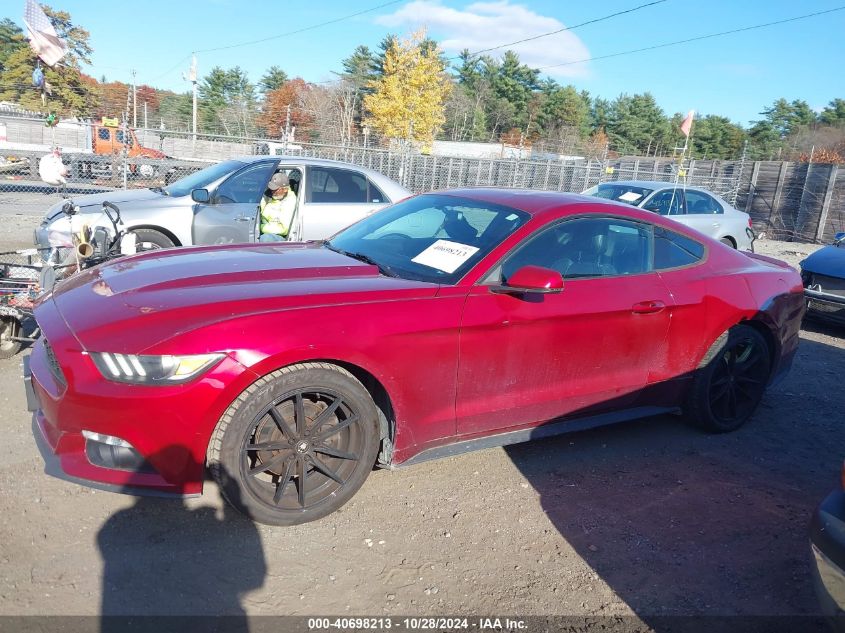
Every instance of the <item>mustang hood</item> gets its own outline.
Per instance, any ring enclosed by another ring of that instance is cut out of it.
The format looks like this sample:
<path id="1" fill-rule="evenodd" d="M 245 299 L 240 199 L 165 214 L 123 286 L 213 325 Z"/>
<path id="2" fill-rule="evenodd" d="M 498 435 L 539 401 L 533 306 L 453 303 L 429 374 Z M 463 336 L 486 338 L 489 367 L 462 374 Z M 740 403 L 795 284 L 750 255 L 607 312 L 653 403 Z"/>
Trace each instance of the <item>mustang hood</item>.
<path id="1" fill-rule="evenodd" d="M 386 299 L 415 294 L 434 295 L 437 285 L 381 276 L 376 266 L 362 263 L 316 244 L 267 244 L 200 247 L 153 251 L 117 260 L 81 273 L 58 285 L 52 295 L 44 298 L 42 302 L 52 301 L 84 349 L 139 353 L 144 350 L 126 348 L 125 331 L 144 332 L 144 349 L 185 332 L 218 322 L 267 312 Z"/>
<path id="2" fill-rule="evenodd" d="M 845 278 L 845 248 L 836 246 L 829 245 L 817 251 L 802 261 L 801 266 L 803 270 L 819 274 L 828 276 Z"/>

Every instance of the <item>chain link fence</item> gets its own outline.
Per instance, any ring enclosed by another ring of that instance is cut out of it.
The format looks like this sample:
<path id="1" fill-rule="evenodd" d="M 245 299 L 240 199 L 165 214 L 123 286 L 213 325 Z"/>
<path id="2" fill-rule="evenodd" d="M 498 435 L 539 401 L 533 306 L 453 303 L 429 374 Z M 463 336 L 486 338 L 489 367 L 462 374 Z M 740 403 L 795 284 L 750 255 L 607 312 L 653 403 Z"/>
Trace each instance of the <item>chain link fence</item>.
<path id="1" fill-rule="evenodd" d="M 266 139 L 194 135 L 184 133 L 114 128 L 108 152 L 102 150 L 103 126 L 89 123 L 63 124 L 49 129 L 38 119 L 21 117 L 7 118 L 0 113 L 0 212 L 39 214 L 63 195 L 73 196 L 105 190 L 164 186 L 211 163 L 240 156 L 261 154 L 311 157 L 341 161 L 373 169 L 393 179 L 415 193 L 447 188 L 489 186 L 579 193 L 599 183 L 622 180 L 650 180 L 707 188 L 750 215 L 757 230 L 774 238 L 804 241 L 829 241 L 836 231 L 842 231 L 845 212 L 845 181 L 836 166 L 803 163 L 702 160 L 679 162 L 670 158 L 620 157 L 595 159 L 534 157 L 519 150 L 513 158 L 481 158 L 429 155 L 403 149 L 309 143 L 283 143 Z M 59 146 L 69 173 L 63 187 L 50 187 L 39 178 L 38 160 L 53 146 Z M 129 143 L 115 144 L 118 131 Z"/>

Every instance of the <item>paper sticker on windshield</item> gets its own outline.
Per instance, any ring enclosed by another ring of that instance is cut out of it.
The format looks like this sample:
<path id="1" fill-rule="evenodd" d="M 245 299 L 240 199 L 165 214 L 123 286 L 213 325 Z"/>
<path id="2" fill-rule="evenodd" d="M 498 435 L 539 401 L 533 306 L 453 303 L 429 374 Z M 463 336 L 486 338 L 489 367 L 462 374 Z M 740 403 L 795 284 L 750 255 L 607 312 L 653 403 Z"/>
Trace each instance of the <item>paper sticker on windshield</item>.
<path id="1" fill-rule="evenodd" d="M 642 194 L 637 193 L 630 191 L 618 197 L 618 199 L 627 202 L 632 203 L 638 200 L 642 197 Z"/>
<path id="2" fill-rule="evenodd" d="M 477 252 L 478 248 L 445 240 L 438 240 L 411 260 L 416 263 L 431 267 L 447 273 L 452 273 Z"/>

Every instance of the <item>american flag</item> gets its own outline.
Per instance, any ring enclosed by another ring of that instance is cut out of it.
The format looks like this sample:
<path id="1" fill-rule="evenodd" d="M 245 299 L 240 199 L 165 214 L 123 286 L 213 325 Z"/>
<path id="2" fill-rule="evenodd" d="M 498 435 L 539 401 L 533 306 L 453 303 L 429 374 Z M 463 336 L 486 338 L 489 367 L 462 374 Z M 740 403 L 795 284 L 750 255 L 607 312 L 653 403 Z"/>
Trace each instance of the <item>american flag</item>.
<path id="1" fill-rule="evenodd" d="M 37 55 L 49 66 L 54 66 L 67 52 L 67 45 L 58 35 L 49 19 L 40 6 L 35 0 L 26 0 L 23 20 L 27 28 L 30 45 Z"/>

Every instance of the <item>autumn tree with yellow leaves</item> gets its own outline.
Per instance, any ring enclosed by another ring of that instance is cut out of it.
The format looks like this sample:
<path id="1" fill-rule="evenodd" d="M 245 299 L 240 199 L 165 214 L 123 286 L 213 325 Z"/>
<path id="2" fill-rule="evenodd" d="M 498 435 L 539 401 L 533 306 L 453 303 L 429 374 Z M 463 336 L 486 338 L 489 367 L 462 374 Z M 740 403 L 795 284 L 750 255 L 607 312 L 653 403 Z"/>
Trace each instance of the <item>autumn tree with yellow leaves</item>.
<path id="1" fill-rule="evenodd" d="M 385 53 L 382 75 L 369 83 L 372 93 L 365 96 L 364 105 L 368 113 L 364 122 L 386 137 L 406 141 L 416 141 L 428 145 L 433 141 L 435 134 L 445 120 L 444 107 L 452 85 L 445 71 L 439 48 L 425 38 L 425 31 L 418 31 L 405 40 L 393 39 Z"/>

